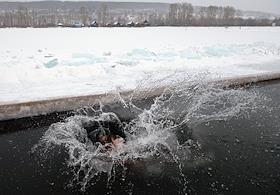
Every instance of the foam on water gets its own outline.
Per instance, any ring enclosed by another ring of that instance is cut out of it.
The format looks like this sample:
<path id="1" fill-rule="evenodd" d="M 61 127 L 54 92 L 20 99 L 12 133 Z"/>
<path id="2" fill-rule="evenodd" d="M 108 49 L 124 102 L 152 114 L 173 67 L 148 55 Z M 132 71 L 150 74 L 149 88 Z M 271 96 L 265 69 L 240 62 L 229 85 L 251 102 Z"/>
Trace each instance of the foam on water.
<path id="1" fill-rule="evenodd" d="M 40 151 L 51 152 L 52 146 L 63 146 L 66 150 L 69 156 L 68 165 L 74 173 L 74 178 L 71 183 L 79 186 L 82 190 L 86 190 L 89 185 L 93 185 L 101 173 L 107 173 L 108 177 L 108 184 L 114 181 L 117 167 L 126 170 L 127 165 L 135 164 L 147 161 L 151 162 L 158 168 L 146 168 L 147 172 L 151 171 L 155 174 L 160 174 L 164 169 L 164 164 L 173 164 L 177 169 L 178 173 L 177 178 L 180 185 L 179 193 L 185 193 L 187 180 L 183 173 L 183 169 L 202 165 L 216 157 L 214 155 L 203 152 L 200 144 L 192 131 L 192 127 L 198 124 L 214 120 L 227 120 L 231 118 L 246 114 L 246 112 L 258 109 L 263 102 L 268 100 L 253 90 L 237 89 L 224 89 L 218 86 L 202 82 L 207 75 L 200 74 L 190 76 L 184 80 L 167 88 L 163 94 L 153 100 L 154 102 L 149 109 L 143 109 L 139 108 L 133 104 L 133 95 L 130 101 L 121 100 L 129 110 L 138 114 L 137 117 L 129 122 L 123 122 L 126 137 L 126 143 L 117 150 L 107 151 L 104 145 L 97 143 L 93 144 L 87 135 L 84 125 L 93 121 L 104 120 L 115 113 L 107 113 L 102 110 L 102 106 L 97 110 L 90 108 L 79 110 L 74 116 L 67 118 L 64 122 L 56 123 L 50 126 L 42 138 L 39 144 L 34 147 L 34 151 Z M 142 90 L 135 91 L 134 97 Z M 125 170 L 123 176 L 125 179 Z"/>

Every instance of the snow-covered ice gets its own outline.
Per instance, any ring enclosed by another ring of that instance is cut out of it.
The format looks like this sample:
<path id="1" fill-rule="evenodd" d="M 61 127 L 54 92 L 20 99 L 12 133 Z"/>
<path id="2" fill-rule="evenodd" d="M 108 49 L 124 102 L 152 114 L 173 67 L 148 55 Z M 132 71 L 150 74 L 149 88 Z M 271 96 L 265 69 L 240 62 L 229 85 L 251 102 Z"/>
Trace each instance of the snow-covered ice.
<path id="1" fill-rule="evenodd" d="M 189 73 L 206 72 L 214 77 L 219 77 L 251 74 L 272 71 L 280 71 L 280 28 L 274 27 L 234 27 L 230 28 L 210 27 L 150 27 L 148 28 L 83 28 L 79 29 L 61 28 L 35 29 L 31 28 L 21 29 L 0 29 L 0 102 L 23 101 L 42 99 L 53 97 L 102 93 L 115 90 L 133 89 L 144 80 L 151 79 L 159 79 L 175 73 Z"/>

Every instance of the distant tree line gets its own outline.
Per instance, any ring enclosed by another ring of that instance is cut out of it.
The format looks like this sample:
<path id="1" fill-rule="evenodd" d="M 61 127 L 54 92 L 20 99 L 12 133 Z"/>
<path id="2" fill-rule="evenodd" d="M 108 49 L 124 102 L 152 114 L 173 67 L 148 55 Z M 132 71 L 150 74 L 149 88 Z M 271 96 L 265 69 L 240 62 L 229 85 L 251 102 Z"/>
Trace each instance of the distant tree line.
<path id="1" fill-rule="evenodd" d="M 69 10 L 49 9 L 29 9 L 22 6 L 14 10 L 7 10 L 0 12 L 0 27 L 44 27 L 67 26 L 90 26 L 94 21 L 97 26 L 113 26 L 117 24 L 119 26 L 127 26 L 129 22 L 135 26 L 143 26 L 139 24 L 145 21 L 147 25 L 156 26 L 263 26 L 280 25 L 280 19 L 269 19 L 243 18 L 241 12 L 232 7 L 219 7 L 217 6 L 201 7 L 197 10 L 189 3 L 180 3 L 170 4 L 168 13 L 148 12 L 135 12 L 132 10 L 121 13 L 116 13 L 110 10 L 104 2 L 99 8 L 94 11 L 86 7 L 80 7 L 76 9 Z"/>
<path id="2" fill-rule="evenodd" d="M 196 12 L 194 12 L 194 8 L 192 4 L 186 3 L 177 3 L 175 4 L 171 4 L 169 8 L 169 14 L 167 20 L 167 24 L 171 26 L 270 26 L 274 24 L 276 25 L 280 25 L 279 19 L 265 19 L 247 18 L 243 18 L 241 13 L 233 7 L 222 7 L 214 6 L 202 7 Z"/>

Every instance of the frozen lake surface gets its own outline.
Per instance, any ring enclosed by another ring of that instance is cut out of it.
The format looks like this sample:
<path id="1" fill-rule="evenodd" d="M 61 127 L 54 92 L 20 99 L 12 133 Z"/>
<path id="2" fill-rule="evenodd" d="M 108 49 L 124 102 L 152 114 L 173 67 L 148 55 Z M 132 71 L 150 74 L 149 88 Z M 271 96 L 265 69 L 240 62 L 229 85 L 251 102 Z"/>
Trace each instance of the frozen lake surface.
<path id="1" fill-rule="evenodd" d="M 92 94 L 136 88 L 137 86 L 166 84 L 178 79 L 183 79 L 187 75 L 194 75 L 201 72 L 208 78 L 244 75 L 265 72 L 280 71 L 280 28 L 274 27 L 261 27 L 241 28 L 237 27 L 229 28 L 212 27 L 208 28 L 174 27 L 151 27 L 149 28 L 84 28 L 80 29 L 62 28 L 35 29 L 31 28 L 21 29 L 0 29 L 1 42 L 0 47 L 0 102 L 17 102 L 55 97 Z"/>

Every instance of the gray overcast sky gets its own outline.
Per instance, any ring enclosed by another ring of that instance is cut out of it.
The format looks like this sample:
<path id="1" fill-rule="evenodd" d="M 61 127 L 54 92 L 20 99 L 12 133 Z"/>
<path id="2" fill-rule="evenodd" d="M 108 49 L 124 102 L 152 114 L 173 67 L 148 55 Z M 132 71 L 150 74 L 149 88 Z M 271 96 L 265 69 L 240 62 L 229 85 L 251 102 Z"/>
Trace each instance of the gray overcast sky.
<path id="1" fill-rule="evenodd" d="M 206 6 L 211 5 L 224 5 L 222 6 L 228 5 L 233 6 L 240 9 L 247 10 L 252 10 L 268 12 L 279 14 L 280 14 L 280 0 L 108 0 L 111 1 L 116 1 L 137 2 L 164 2 L 168 3 L 177 2 L 188 2 L 193 4 L 194 5 L 202 5 Z M 31 0 L 0 0 L 1 1 L 33 1 Z M 107 0 L 97 0 L 100 1 L 109 1 Z M 82 0 L 75 0 L 78 1 L 84 1 Z"/>

